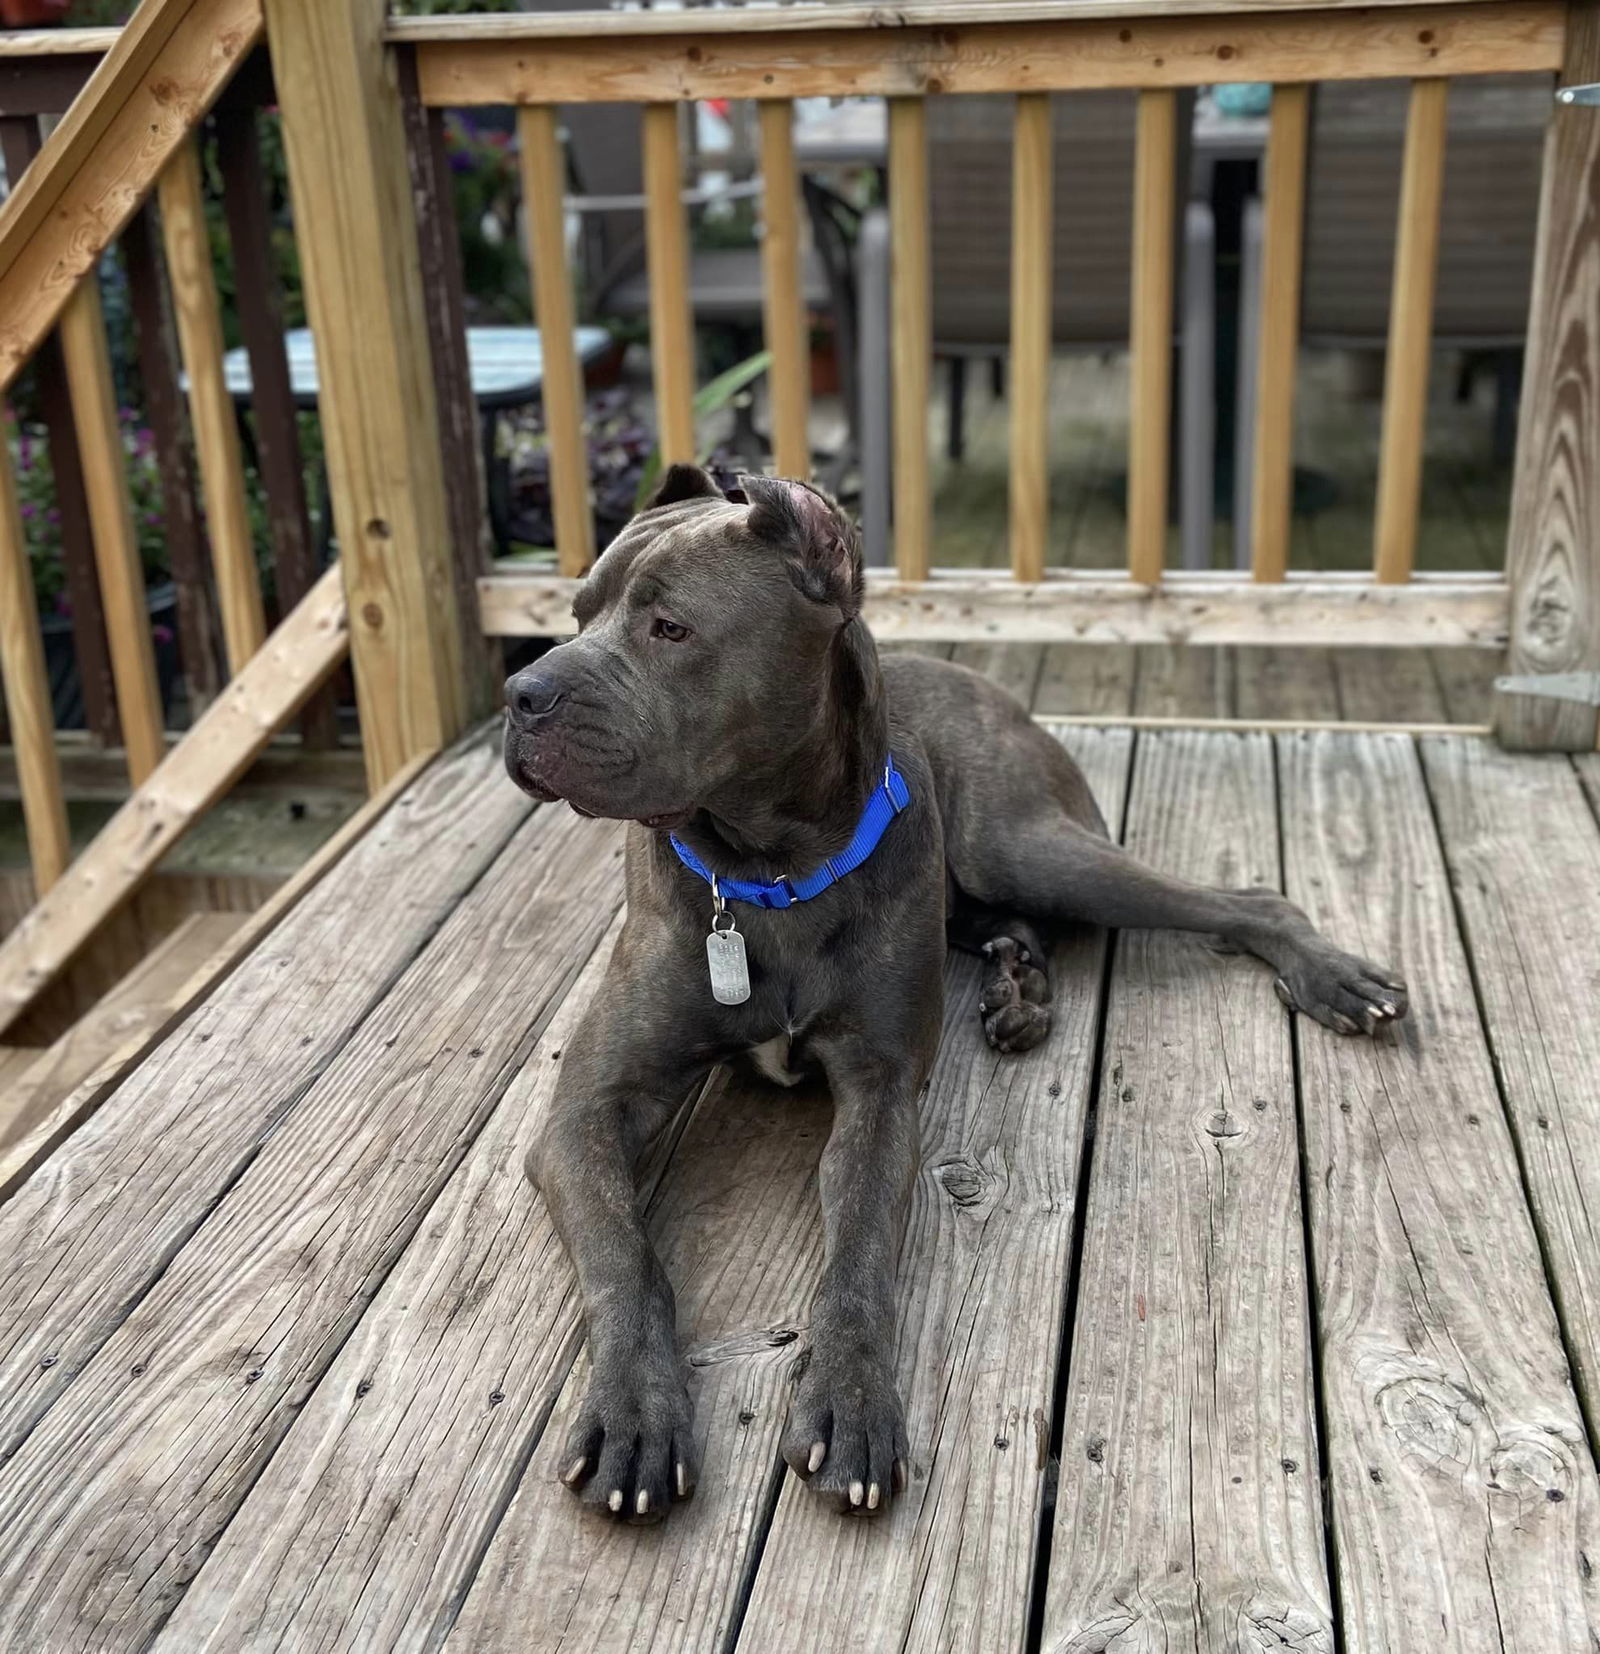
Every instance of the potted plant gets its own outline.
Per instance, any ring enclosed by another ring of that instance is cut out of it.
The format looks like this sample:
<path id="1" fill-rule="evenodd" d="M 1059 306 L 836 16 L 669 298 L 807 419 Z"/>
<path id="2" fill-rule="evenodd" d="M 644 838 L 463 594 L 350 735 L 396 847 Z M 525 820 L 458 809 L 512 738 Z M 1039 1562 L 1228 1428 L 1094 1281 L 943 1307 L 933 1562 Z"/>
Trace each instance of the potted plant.
<path id="1" fill-rule="evenodd" d="M 73 640 L 71 605 L 67 590 L 65 549 L 48 448 L 39 431 L 26 426 L 0 429 L 0 438 L 11 445 L 23 528 L 33 578 L 56 727 L 72 729 L 85 726 L 82 692 Z M 176 634 L 176 593 L 167 559 L 160 477 L 152 434 L 131 408 L 122 409 L 121 422 L 135 526 L 143 568 L 163 710 L 173 710 L 181 671 Z"/>

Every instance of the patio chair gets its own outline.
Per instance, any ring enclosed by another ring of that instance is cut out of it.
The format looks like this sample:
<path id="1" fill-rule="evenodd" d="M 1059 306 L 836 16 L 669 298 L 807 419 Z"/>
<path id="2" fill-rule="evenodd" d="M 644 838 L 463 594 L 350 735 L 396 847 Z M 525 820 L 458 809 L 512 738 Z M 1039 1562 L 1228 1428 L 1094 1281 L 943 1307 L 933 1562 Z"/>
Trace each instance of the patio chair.
<path id="1" fill-rule="evenodd" d="M 933 352 L 951 367 L 948 452 L 961 456 L 965 365 L 975 358 L 1002 364 L 1009 349 L 1013 100 L 1005 97 L 951 96 L 929 100 L 927 115 L 930 187 Z M 1099 350 L 1125 346 L 1129 337 L 1136 94 L 1091 91 L 1052 98 L 1054 143 L 1053 338 L 1057 350 Z M 1178 191 L 1181 294 L 1180 479 L 1185 560 L 1209 562 L 1212 474 L 1211 370 L 1213 315 L 1212 233 L 1209 206 L 1185 201 Z M 888 507 L 888 361 L 887 226 L 881 220 L 864 228 L 862 247 L 861 385 L 864 470 L 863 515 L 870 561 L 887 561 Z M 1188 98 L 1179 116 L 1178 178 L 1187 177 Z"/>
<path id="2" fill-rule="evenodd" d="M 1550 75 L 1463 76 L 1450 86 L 1433 329 L 1435 346 L 1466 352 L 1463 391 L 1473 366 L 1488 361 L 1497 373 L 1494 454 L 1507 461 L 1512 450 L 1530 293 L 1545 129 L 1553 103 Z M 1383 351 L 1387 341 L 1408 88 L 1403 81 L 1325 83 L 1315 93 L 1309 151 L 1302 277 L 1301 342 L 1314 347 Z M 1237 500 L 1249 500 L 1251 372 L 1242 366 Z M 1260 204 L 1251 203 L 1245 239 L 1245 294 L 1258 293 Z M 1245 315 L 1239 331 L 1245 357 L 1257 330 L 1254 314 Z M 1247 532 L 1235 533 L 1240 567 L 1248 562 Z"/>

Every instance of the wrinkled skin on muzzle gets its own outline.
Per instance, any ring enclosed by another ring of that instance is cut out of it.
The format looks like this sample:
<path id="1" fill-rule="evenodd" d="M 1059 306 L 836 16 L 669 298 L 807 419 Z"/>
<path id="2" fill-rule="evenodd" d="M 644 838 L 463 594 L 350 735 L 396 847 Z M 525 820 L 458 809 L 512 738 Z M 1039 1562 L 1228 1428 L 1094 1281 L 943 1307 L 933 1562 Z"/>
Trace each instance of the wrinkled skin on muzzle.
<path id="1" fill-rule="evenodd" d="M 835 670 L 832 644 L 858 603 L 859 553 L 852 527 L 828 498 L 803 484 L 747 477 L 728 495 L 695 467 L 672 467 L 650 507 L 635 518 L 599 559 L 573 604 L 580 632 L 507 681 L 504 756 L 511 779 L 541 801 L 564 799 L 581 813 L 671 827 L 771 779 L 815 738 L 829 713 L 826 676 Z"/>

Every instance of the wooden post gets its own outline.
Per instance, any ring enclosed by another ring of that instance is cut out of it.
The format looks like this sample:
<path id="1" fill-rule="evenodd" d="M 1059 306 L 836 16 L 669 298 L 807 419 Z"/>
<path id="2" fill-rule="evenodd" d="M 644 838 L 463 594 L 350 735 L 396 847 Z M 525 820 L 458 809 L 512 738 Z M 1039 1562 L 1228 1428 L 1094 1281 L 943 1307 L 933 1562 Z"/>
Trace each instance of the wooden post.
<path id="1" fill-rule="evenodd" d="M 785 98 L 759 103 L 761 165 L 763 180 L 763 271 L 765 342 L 773 357 L 769 380 L 774 465 L 780 476 L 803 478 L 810 477 L 808 316 L 802 278 L 802 213 L 793 144 L 793 103 Z"/>
<path id="2" fill-rule="evenodd" d="M 1052 111 L 1049 93 L 1023 93 L 1015 100 L 1013 149 L 1010 386 L 1011 415 L 1010 524 L 1012 570 L 1018 581 L 1041 581 L 1047 560 L 1049 516 L 1048 405 L 1052 334 L 1052 291 L 1053 182 Z"/>
<path id="3" fill-rule="evenodd" d="M 926 580 L 930 563 L 931 511 L 927 433 L 931 372 L 931 270 L 928 167 L 925 106 L 920 97 L 895 97 L 889 103 L 890 217 L 891 221 L 894 547 L 897 568 L 904 581 Z"/>
<path id="4" fill-rule="evenodd" d="M 1514 677 L 1600 672 L 1600 333 L 1594 322 L 1600 306 L 1600 108 L 1557 104 L 1546 144 L 1531 313 L 1507 554 L 1512 609 L 1508 673 Z M 1523 749 L 1590 750 L 1597 744 L 1597 710 L 1594 705 L 1531 694 L 1496 692 L 1492 722 L 1503 745 Z M 1571 0 L 1561 83 L 1571 85 L 1600 81 L 1600 0 Z"/>
<path id="5" fill-rule="evenodd" d="M 335 522 L 348 598 L 352 653 L 370 786 L 377 788 L 417 754 L 437 750 L 461 728 L 466 718 L 462 625 L 453 582 L 443 465 L 400 96 L 383 44 L 385 0 L 265 0 L 269 44 L 279 98 L 309 314 L 318 344 L 321 406 Z"/>
<path id="6" fill-rule="evenodd" d="M 1129 578 L 1146 586 L 1160 582 L 1165 561 L 1170 475 L 1173 280 L 1176 220 L 1177 93 L 1170 89 L 1154 89 L 1138 94 L 1131 313 L 1131 410 L 1127 512 Z"/>
<path id="7" fill-rule="evenodd" d="M 650 340 L 660 448 L 664 463 L 692 463 L 697 457 L 693 406 L 694 384 L 694 332 L 689 290 L 687 236 L 684 216 L 678 104 L 648 104 L 643 113 L 643 169 L 646 200 L 647 262 L 650 286 Z"/>
<path id="8" fill-rule="evenodd" d="M 1375 539 L 1375 576 L 1382 583 L 1402 582 L 1411 578 L 1418 527 L 1445 153 L 1448 79 L 1423 78 L 1413 81 L 1406 132 L 1389 327 Z"/>
<path id="9" fill-rule="evenodd" d="M 212 262 L 198 142 L 180 145 L 157 183 L 170 286 L 182 353 L 189 382 L 189 407 L 200 471 L 230 675 L 236 675 L 264 642 L 266 626 L 235 410 L 225 384 L 223 322 Z"/>
<path id="10" fill-rule="evenodd" d="M 564 235 L 565 172 L 555 107 L 526 105 L 518 113 L 524 202 L 536 316 L 543 345 L 544 376 L 542 393 L 549 447 L 555 537 L 561 574 L 582 575 L 594 561 L 595 543 L 585 419 L 584 379 L 575 344 L 573 295 Z"/>

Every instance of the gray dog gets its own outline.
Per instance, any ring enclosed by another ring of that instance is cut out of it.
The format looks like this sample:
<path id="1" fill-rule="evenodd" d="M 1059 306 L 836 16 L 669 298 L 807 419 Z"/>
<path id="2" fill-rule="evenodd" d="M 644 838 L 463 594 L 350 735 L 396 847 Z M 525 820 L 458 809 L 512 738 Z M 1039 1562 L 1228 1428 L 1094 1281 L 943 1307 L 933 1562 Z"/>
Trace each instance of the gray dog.
<path id="1" fill-rule="evenodd" d="M 594 816 L 627 819 L 627 919 L 603 988 L 568 1047 L 556 1099 L 526 1162 L 575 1264 L 584 1300 L 593 1379 L 561 1462 L 561 1480 L 591 1503 L 632 1520 L 654 1520 L 694 1489 L 692 1414 L 676 1348 L 673 1292 L 637 1211 L 633 1169 L 643 1149 L 715 1063 L 748 1055 L 774 1080 L 819 1070 L 833 1095 L 834 1125 L 819 1166 L 826 1256 L 782 1451 L 792 1469 L 847 1510 L 877 1512 L 906 1484 L 909 1450 L 893 1373 L 895 1269 L 900 1210 L 915 1170 L 918 1101 L 939 1044 L 946 943 L 981 952 L 988 964 L 978 1008 L 990 1044 L 1007 1053 L 1037 1045 L 1049 1027 L 1046 931 L 1067 921 L 1210 932 L 1268 962 L 1285 1003 L 1344 1033 L 1369 1032 L 1406 1012 L 1405 986 L 1393 972 L 1339 951 L 1276 891 L 1204 889 L 1149 871 L 1113 845 L 1080 770 L 1014 700 L 973 672 L 923 657 L 880 659 L 860 614 L 863 580 L 857 533 L 833 502 L 805 484 L 749 477 L 726 494 L 698 468 L 673 466 L 652 501 L 600 558 L 574 603 L 581 633 L 512 677 L 506 686 L 505 766 L 524 790 Z"/>

